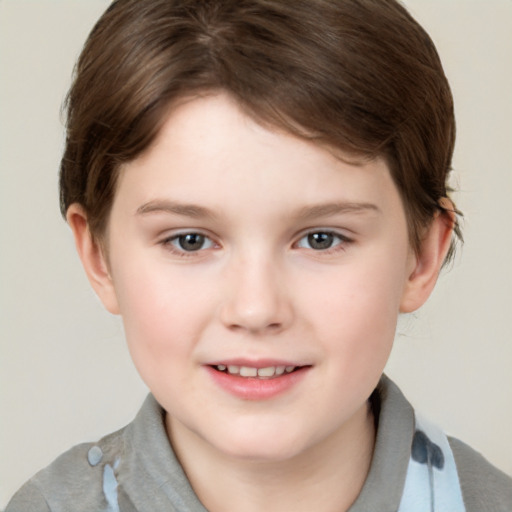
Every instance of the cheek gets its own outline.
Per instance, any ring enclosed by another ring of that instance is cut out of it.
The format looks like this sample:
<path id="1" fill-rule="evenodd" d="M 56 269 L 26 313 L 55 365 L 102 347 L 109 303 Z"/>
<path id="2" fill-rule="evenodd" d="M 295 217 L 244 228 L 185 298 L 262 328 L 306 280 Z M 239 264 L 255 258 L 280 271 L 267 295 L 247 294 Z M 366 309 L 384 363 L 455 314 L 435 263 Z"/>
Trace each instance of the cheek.
<path id="1" fill-rule="evenodd" d="M 183 272 L 171 272 L 168 266 L 159 264 L 153 261 L 149 264 L 129 265 L 119 269 L 116 275 L 115 284 L 129 348 L 136 366 L 147 360 L 156 364 L 163 358 L 175 360 L 190 352 L 198 340 L 205 324 L 211 316 L 211 299 L 204 289 L 200 290 Z"/>
<path id="2" fill-rule="evenodd" d="M 308 284 L 308 289 L 302 296 L 309 296 L 311 300 L 302 305 L 302 310 L 314 316 L 313 322 L 321 332 L 321 339 L 327 340 L 332 351 L 349 364 L 359 363 L 363 366 L 373 363 L 379 365 L 386 360 L 393 343 L 403 286 L 403 267 L 395 262 L 401 259 L 394 259 L 393 253 L 387 261 L 377 258 L 341 267 L 320 282 L 316 280 Z"/>
<path id="3" fill-rule="evenodd" d="M 381 317 L 386 318 L 396 319 L 404 285 L 403 268 L 400 264 L 395 265 L 390 257 L 388 263 L 377 257 L 370 262 L 358 261 L 348 265 L 335 268 L 323 276 L 319 274 L 304 283 L 308 290 L 299 294 L 304 297 L 309 297 L 308 308 L 313 308 L 320 314 L 324 314 L 328 317 L 332 317 L 333 323 L 344 320 Z"/>

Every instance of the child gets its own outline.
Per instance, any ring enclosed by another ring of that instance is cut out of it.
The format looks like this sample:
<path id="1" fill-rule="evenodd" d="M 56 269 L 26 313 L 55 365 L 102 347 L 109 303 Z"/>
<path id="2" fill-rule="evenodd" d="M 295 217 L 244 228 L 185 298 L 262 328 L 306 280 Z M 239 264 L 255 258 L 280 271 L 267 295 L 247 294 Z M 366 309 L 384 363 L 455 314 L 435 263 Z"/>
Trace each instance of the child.
<path id="1" fill-rule="evenodd" d="M 398 313 L 417 310 L 430 295 L 443 262 L 453 251 L 452 233 L 459 234 L 455 211 L 446 191 L 455 134 L 451 93 L 432 41 L 397 2 L 380 0 L 118 0 L 112 4 L 91 34 L 80 59 L 68 102 L 68 136 L 61 168 L 61 209 L 71 226 L 86 273 L 107 310 L 123 317 L 129 351 L 151 393 L 133 424 L 95 443 L 76 446 L 34 477 L 14 497 L 6 511 L 84 510 L 273 511 L 503 511 L 512 509 L 512 481 L 459 441 L 449 438 L 416 414 L 397 388 L 382 373 L 392 345 Z"/>

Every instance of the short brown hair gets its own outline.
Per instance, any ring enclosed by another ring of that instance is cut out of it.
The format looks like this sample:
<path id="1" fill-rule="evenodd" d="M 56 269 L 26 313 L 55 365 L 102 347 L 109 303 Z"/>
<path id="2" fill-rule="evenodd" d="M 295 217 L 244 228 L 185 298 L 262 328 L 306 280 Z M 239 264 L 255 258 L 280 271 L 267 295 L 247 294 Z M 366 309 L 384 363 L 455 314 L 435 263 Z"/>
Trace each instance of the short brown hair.
<path id="1" fill-rule="evenodd" d="M 74 201 L 84 207 L 93 236 L 103 235 L 114 197 L 119 167 L 142 153 L 156 137 L 173 102 L 182 97 L 217 90 L 226 91 L 250 115 L 261 122 L 365 158 L 385 157 L 404 204 L 412 247 L 419 248 L 423 231 L 441 207 L 440 200 L 447 196 L 446 180 L 450 170 L 455 136 L 452 94 L 434 45 L 429 36 L 396 0 L 115 0 L 91 32 L 76 66 L 74 81 L 67 99 L 67 140 L 60 173 L 60 198 L 63 215 Z M 461 234 L 455 221 L 455 233 Z"/>

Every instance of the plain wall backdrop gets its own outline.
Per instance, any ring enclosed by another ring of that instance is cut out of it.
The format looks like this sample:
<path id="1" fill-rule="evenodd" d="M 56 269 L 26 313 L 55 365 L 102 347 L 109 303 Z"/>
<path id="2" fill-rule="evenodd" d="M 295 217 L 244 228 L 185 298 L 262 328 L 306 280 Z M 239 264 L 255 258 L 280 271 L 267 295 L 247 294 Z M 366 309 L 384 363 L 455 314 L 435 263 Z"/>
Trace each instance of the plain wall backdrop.
<path id="1" fill-rule="evenodd" d="M 124 344 L 121 322 L 105 312 L 89 286 L 76 256 L 70 231 L 58 211 L 57 175 L 64 134 L 59 109 L 70 82 L 71 69 L 90 28 L 109 2 L 105 0 L 0 0 L 0 471 L 0 509 L 23 482 L 73 444 L 98 438 L 132 420 L 147 391 L 133 368 Z M 466 242 L 452 269 L 444 272 L 429 303 L 420 312 L 401 319 L 396 343 L 387 371 L 415 406 L 447 431 L 473 446 L 499 467 L 512 476 L 512 130 L 512 0 L 407 0 L 405 4 L 434 38 L 455 96 L 458 131 L 453 182 L 459 190 L 454 199 L 465 214 L 464 227 Z"/>

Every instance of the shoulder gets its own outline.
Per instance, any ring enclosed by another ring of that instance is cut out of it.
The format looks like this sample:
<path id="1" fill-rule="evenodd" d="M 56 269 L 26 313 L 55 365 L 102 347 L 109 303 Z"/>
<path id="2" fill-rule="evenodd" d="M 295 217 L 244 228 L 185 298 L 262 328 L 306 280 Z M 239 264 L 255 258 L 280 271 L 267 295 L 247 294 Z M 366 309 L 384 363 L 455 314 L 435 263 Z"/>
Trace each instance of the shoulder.
<path id="1" fill-rule="evenodd" d="M 456 463 L 464 499 L 468 512 L 512 512 L 512 479 L 504 473 L 493 466 L 480 454 L 460 440 L 450 437 L 449 442 L 453 452 Z"/>
<path id="2" fill-rule="evenodd" d="M 101 439 L 97 442 L 78 445 L 57 458 L 52 464 L 38 473 L 16 493 L 4 512 L 97 512 L 101 511 L 120 512 L 151 512 L 155 510 L 186 510 L 205 511 L 190 485 L 170 445 L 164 425 L 164 411 L 150 393 L 134 420 L 122 429 Z"/>
<path id="3" fill-rule="evenodd" d="M 113 469 L 124 448 L 123 429 L 102 439 L 97 443 L 86 443 L 75 446 L 60 456 L 47 467 L 39 472 L 23 486 L 13 497 L 4 512 L 62 512 L 72 510 L 76 512 L 107 509 L 109 507 L 108 496 L 104 491 L 111 479 L 114 487 L 117 483 L 112 479 Z"/>
<path id="4" fill-rule="evenodd" d="M 30 480 L 15 494 L 7 506 L 4 512 L 50 512 L 51 510 L 44 496 L 39 488 Z"/>

